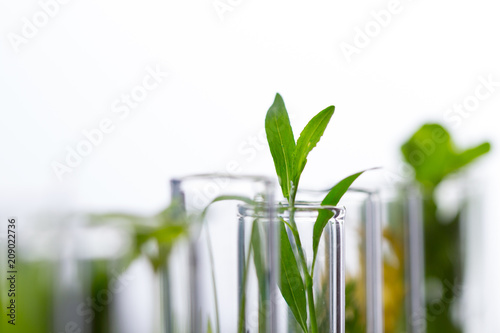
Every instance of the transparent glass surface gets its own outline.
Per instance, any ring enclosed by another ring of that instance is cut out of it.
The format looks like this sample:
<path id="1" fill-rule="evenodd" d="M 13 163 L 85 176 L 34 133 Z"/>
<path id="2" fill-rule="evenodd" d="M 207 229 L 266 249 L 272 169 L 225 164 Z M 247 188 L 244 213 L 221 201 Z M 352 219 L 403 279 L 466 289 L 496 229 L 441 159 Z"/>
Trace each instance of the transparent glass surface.
<path id="1" fill-rule="evenodd" d="M 423 311 L 423 248 L 422 235 L 421 204 L 419 195 L 413 187 L 401 187 L 386 189 L 381 193 L 382 207 L 382 223 L 383 241 L 382 246 L 383 268 L 384 333 L 412 332 L 421 332 L 425 328 L 421 322 Z"/>
<path id="2" fill-rule="evenodd" d="M 279 293 L 275 295 L 274 300 L 278 305 L 278 320 L 279 324 L 277 332 L 343 332 L 344 300 L 344 268 L 343 264 L 344 254 L 344 221 L 345 209 L 331 206 L 321 206 L 319 202 L 297 202 L 295 207 L 291 208 L 284 204 L 277 208 L 279 218 L 280 228 L 279 289 Z M 315 225 L 318 220 L 319 213 L 327 215 L 322 233 L 315 234 Z M 317 239 L 317 250 L 315 250 L 315 239 Z"/>
<path id="3" fill-rule="evenodd" d="M 423 224 L 425 303 L 425 320 L 420 320 L 428 333 L 447 332 L 463 332 L 465 323 L 463 298 L 466 288 L 465 284 L 466 268 L 465 261 L 467 244 L 471 241 L 471 234 L 466 232 L 468 226 L 466 213 L 469 203 L 466 196 L 467 190 L 465 181 L 459 174 L 445 179 L 433 192 L 421 189 L 421 201 Z M 480 227 L 480 219 L 478 214 L 472 221 L 476 229 Z"/>
<path id="4" fill-rule="evenodd" d="M 461 175 L 456 175 L 442 182 L 437 188 L 430 191 L 415 185 L 407 185 L 394 191 L 393 196 L 384 198 L 386 213 L 384 219 L 384 241 L 389 241 L 384 247 L 384 285 L 386 332 L 400 332 L 404 329 L 412 333 L 464 332 L 467 324 L 477 321 L 477 317 L 467 316 L 466 313 L 477 313 L 481 303 L 472 289 L 479 288 L 479 284 L 471 284 L 472 278 L 481 281 L 479 259 L 481 254 L 479 243 L 482 236 L 481 227 L 480 209 L 474 208 L 480 206 L 480 202 L 471 200 L 471 190 Z M 405 311 L 396 311 L 402 304 L 404 299 Z M 405 281 L 404 288 L 397 281 L 404 277 Z M 475 305 L 466 301 L 475 299 Z M 404 265 L 397 264 L 402 258 Z M 404 274 L 400 271 L 404 268 Z"/>
<path id="5" fill-rule="evenodd" d="M 170 305 L 167 316 L 174 322 L 178 314 L 177 299 L 183 295 L 174 295 L 180 283 L 188 286 L 187 309 L 189 319 L 182 328 L 173 327 L 173 332 L 275 332 L 274 304 L 271 300 L 271 295 L 276 287 L 276 277 L 271 268 L 276 261 L 276 233 L 273 229 L 275 214 L 272 207 L 274 184 L 266 178 L 247 176 L 239 177 L 223 175 L 197 175 L 172 180 L 172 200 L 180 200 L 190 221 L 188 257 L 175 266 L 167 267 L 163 278 L 179 276 L 178 268 L 187 268 L 189 274 L 183 275 L 184 281 L 169 281 L 164 291 L 165 303 Z M 243 211 L 242 204 L 249 204 L 253 212 L 247 215 L 249 208 Z"/>
<path id="6" fill-rule="evenodd" d="M 378 333 L 383 331 L 383 313 L 382 250 L 381 211 L 380 199 L 376 193 L 359 189 L 351 188 L 343 197 L 339 204 L 346 207 L 345 226 L 345 332 L 354 333 L 374 332 Z M 322 200 L 329 191 L 311 190 L 299 191 L 298 197 L 302 199 Z"/>
<path id="7" fill-rule="evenodd" d="M 118 315 L 115 310 L 120 299 L 120 295 L 127 286 L 127 280 L 120 278 L 130 259 L 131 239 L 128 230 L 112 223 L 104 223 L 94 224 L 84 216 L 72 216 L 66 219 L 64 227 L 60 229 L 61 234 L 59 240 L 61 247 L 56 277 L 54 331 L 61 332 L 80 329 L 84 332 L 101 333 L 108 332 L 115 333 L 119 332 L 118 324 L 119 320 Z"/>

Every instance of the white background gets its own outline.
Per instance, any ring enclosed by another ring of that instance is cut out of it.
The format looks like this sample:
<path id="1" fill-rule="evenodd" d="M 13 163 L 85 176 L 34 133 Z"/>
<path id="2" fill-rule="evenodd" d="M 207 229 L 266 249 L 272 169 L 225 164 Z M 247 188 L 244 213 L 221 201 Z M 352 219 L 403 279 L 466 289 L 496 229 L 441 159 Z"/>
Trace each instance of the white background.
<path id="1" fill-rule="evenodd" d="M 341 42 L 353 44 L 358 31 L 375 22 L 371 12 L 388 9 L 390 1 L 328 1 L 196 0 L 190 1 L 72 0 L 62 6 L 34 36 L 15 48 L 11 41 L 13 34 L 21 36 L 25 17 L 33 23 L 33 16 L 42 10 L 35 0 L 0 1 L 0 190 L 0 210 L 15 216 L 27 211 L 110 210 L 121 209 L 144 213 L 156 212 L 168 201 L 169 177 L 198 172 L 224 171 L 229 163 L 238 163 L 240 174 L 255 173 L 274 174 L 272 160 L 262 140 L 254 158 L 248 151 L 250 140 L 262 131 L 266 112 L 277 91 L 282 94 L 291 117 L 296 136 L 311 117 L 328 105 L 336 105 L 336 112 L 322 141 L 311 157 L 303 178 L 303 184 L 322 185 L 367 167 L 383 166 L 396 171 L 400 166 L 399 146 L 425 121 L 438 121 L 449 127 L 462 148 L 490 139 L 494 151 L 470 170 L 476 190 L 484 200 L 485 231 L 481 243 L 482 260 L 487 261 L 478 291 L 486 299 L 472 315 L 478 332 L 499 332 L 500 324 L 495 310 L 500 292 L 497 254 L 500 250 L 497 201 L 500 196 L 500 179 L 498 175 L 500 135 L 499 127 L 500 86 L 457 124 L 445 118 L 445 111 L 473 95 L 481 76 L 500 83 L 500 59 L 498 6 L 493 0 L 456 1 L 400 0 L 398 13 L 391 15 L 390 22 L 371 37 L 369 43 L 348 60 L 341 50 Z M 113 119 L 116 127 L 80 164 L 59 181 L 51 166 L 54 161 L 64 162 L 67 146 L 74 147 L 84 138 L 81 131 L 96 128 L 103 118 Z M 112 110 L 113 102 L 142 82 L 148 68 L 158 67 L 170 75 L 125 119 L 121 120 Z M 231 10 L 218 14 L 215 3 L 225 3 Z"/>

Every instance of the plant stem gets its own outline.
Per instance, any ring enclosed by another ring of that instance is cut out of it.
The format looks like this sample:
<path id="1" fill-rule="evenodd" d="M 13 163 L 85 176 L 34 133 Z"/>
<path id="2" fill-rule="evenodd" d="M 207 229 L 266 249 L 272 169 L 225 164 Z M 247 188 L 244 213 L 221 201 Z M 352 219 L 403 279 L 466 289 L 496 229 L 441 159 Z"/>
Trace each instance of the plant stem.
<path id="1" fill-rule="evenodd" d="M 307 273 L 306 279 L 306 283 L 307 297 L 309 310 L 310 314 L 311 332 L 312 333 L 317 333 L 318 331 L 317 321 L 316 317 L 314 301 L 313 292 L 313 282 L 311 276 Z"/>
<path id="2" fill-rule="evenodd" d="M 309 312 L 310 322 L 310 333 L 317 333 L 318 331 L 314 301 L 313 292 L 313 282 L 308 270 L 307 265 L 307 261 L 305 256 L 303 250 L 300 238 L 298 231 L 297 226 L 294 219 L 295 211 L 294 201 L 290 207 L 290 214 L 289 218 L 290 224 L 293 228 L 292 230 L 299 255 L 300 261 L 304 276 L 305 282 Z"/>

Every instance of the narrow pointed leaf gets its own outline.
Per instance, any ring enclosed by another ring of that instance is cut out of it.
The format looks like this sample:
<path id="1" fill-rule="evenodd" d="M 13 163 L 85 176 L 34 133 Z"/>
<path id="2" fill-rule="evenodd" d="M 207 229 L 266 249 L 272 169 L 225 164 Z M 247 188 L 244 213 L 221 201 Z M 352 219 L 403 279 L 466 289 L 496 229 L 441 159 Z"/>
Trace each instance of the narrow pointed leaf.
<path id="1" fill-rule="evenodd" d="M 235 195 L 222 195 L 213 199 L 204 209 L 201 214 L 201 218 L 204 219 L 206 215 L 208 210 L 211 206 L 213 204 L 217 202 L 226 201 L 240 201 L 249 205 L 253 205 L 256 203 L 251 199 L 243 196 Z"/>
<path id="2" fill-rule="evenodd" d="M 338 183 L 330 190 L 321 204 L 323 206 L 336 206 L 352 184 L 357 178 L 367 170 L 365 170 L 349 176 L 342 180 Z M 313 264 L 315 261 L 318 249 L 320 239 L 324 229 L 329 220 L 333 217 L 333 213 L 329 210 L 323 209 L 319 211 L 317 219 L 314 225 L 313 232 Z"/>
<path id="3" fill-rule="evenodd" d="M 490 143 L 486 142 L 473 148 L 471 148 L 465 151 L 458 155 L 458 159 L 456 167 L 456 169 L 458 169 L 467 165 L 477 158 L 489 152 L 491 148 Z"/>
<path id="4" fill-rule="evenodd" d="M 310 152 L 317 144 L 320 140 L 334 112 L 335 108 L 334 106 L 330 106 L 322 111 L 312 118 L 300 134 L 295 151 L 294 158 L 294 174 L 293 181 L 295 186 L 297 187 L 299 182 L 300 176 L 307 162 L 307 157 Z"/>
<path id="5" fill-rule="evenodd" d="M 265 120 L 265 127 L 269 146 L 273 159 L 278 178 L 284 197 L 288 199 L 291 190 L 293 173 L 293 156 L 295 149 L 295 140 L 286 108 L 283 100 L 281 96 L 277 94 L 273 104 L 268 111 Z"/>
<path id="6" fill-rule="evenodd" d="M 210 205 L 216 202 L 232 200 L 239 201 L 241 201 L 250 205 L 253 205 L 255 202 L 251 199 L 247 197 L 236 195 L 221 195 L 212 200 L 209 205 Z"/>
<path id="7" fill-rule="evenodd" d="M 295 256 L 292 249 L 284 223 L 280 223 L 280 238 L 281 248 L 280 272 L 281 277 L 279 286 L 283 297 L 287 303 L 295 318 L 304 331 L 307 332 L 307 312 L 306 305 L 307 305 L 304 285 Z"/>
<path id="8" fill-rule="evenodd" d="M 268 293 L 268 290 L 266 282 L 267 273 L 265 267 L 266 258 L 265 257 L 265 252 L 262 248 L 263 241 L 264 239 L 260 231 L 259 226 L 260 222 L 256 219 L 253 223 L 251 237 L 251 245 L 253 249 L 253 255 L 255 270 L 257 276 L 259 289 L 259 313 L 258 311 L 259 332 L 265 332 L 267 324 L 267 317 L 265 311 L 265 306 Z"/>

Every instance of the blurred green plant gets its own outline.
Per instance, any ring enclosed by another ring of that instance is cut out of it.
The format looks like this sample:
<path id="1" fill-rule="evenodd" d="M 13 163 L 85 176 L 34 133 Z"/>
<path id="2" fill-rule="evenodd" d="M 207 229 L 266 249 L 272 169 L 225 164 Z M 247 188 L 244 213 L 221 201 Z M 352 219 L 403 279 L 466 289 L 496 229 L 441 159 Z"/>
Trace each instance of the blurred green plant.
<path id="1" fill-rule="evenodd" d="M 436 296 L 428 287 L 426 293 L 426 324 L 428 333 L 459 333 L 463 331 L 462 325 L 459 320 L 455 320 L 452 311 L 453 304 L 458 299 L 457 291 L 461 290 L 463 282 L 463 269 L 460 254 L 461 242 L 459 225 L 461 210 L 457 212 L 451 220 L 445 220 L 437 214 L 439 204 L 435 199 L 436 190 L 441 182 L 451 175 L 458 172 L 481 156 L 490 151 L 490 144 L 486 142 L 466 150 L 458 149 L 449 132 L 442 126 L 438 124 L 425 124 L 402 145 L 401 150 L 405 160 L 411 165 L 415 172 L 415 180 L 420 183 L 423 191 L 425 280 L 427 286 L 439 286 L 442 292 Z"/>
<path id="2" fill-rule="evenodd" d="M 128 226 L 132 231 L 131 233 L 134 240 L 133 244 L 133 248 L 129 256 L 125 258 L 124 269 L 126 269 L 138 256 L 143 255 L 147 258 L 151 265 L 155 274 L 159 274 L 160 270 L 168 265 L 169 256 L 176 243 L 187 236 L 188 228 L 188 220 L 179 202 L 174 199 L 169 206 L 155 215 L 151 216 L 141 216 L 121 213 L 95 214 L 89 216 L 91 223 L 100 225 L 103 224 L 120 223 L 123 227 Z M 103 264 L 93 263 L 91 275 L 92 280 L 91 293 L 90 297 L 94 299 L 101 290 L 107 290 L 109 282 L 106 271 L 106 267 L 102 267 Z M 96 312 L 92 324 L 92 333 L 107 333 L 109 330 L 109 305 L 103 305 L 103 309 Z M 167 303 L 163 306 L 169 306 Z"/>
<path id="3" fill-rule="evenodd" d="M 128 259 L 128 265 L 140 255 L 147 257 L 154 270 L 155 274 L 159 274 L 161 270 L 168 266 L 169 258 L 172 249 L 179 241 L 188 236 L 189 223 L 203 223 L 209 210 L 215 203 L 225 201 L 238 201 L 251 207 L 257 216 L 262 215 L 262 211 L 268 211 L 260 204 L 260 199 L 254 200 L 246 197 L 235 195 L 222 195 L 215 198 L 205 206 L 203 210 L 188 216 L 180 202 L 174 198 L 169 206 L 158 214 L 149 217 L 118 213 L 93 215 L 91 218 L 94 223 L 100 224 L 115 221 L 124 222 L 130 226 L 135 239 L 134 251 Z M 268 290 L 265 285 L 266 281 L 265 260 L 262 245 L 265 238 L 263 231 L 259 229 L 260 224 L 257 217 L 252 224 L 250 242 L 244 267 L 242 291 L 238 320 L 238 332 L 245 333 L 245 309 L 246 305 L 245 294 L 250 261 L 252 256 L 259 286 L 259 332 L 267 332 L 267 318 L 265 309 Z M 210 264 L 213 298 L 213 304 L 215 309 L 214 320 L 208 315 L 206 326 L 207 332 L 221 332 L 220 316 L 217 287 L 215 275 L 214 259 L 212 241 L 208 229 L 208 225 L 204 225 L 207 229 L 207 248 Z M 170 331 L 176 331 L 175 327 L 170 327 Z M 163 306 L 171 307 L 171 304 L 163 304 Z M 163 298 L 162 302 L 169 301 Z M 94 331 L 98 333 L 107 331 Z"/>
<path id="4" fill-rule="evenodd" d="M 438 124 L 424 124 L 417 132 L 413 134 L 409 140 L 402 145 L 401 150 L 406 161 L 412 166 L 415 171 L 415 179 L 422 184 L 424 189 L 431 192 L 448 176 L 458 171 L 472 162 L 479 157 L 490 151 L 490 144 L 486 142 L 474 147 L 463 150 L 457 148 L 448 131 L 442 126 Z"/>
<path id="5" fill-rule="evenodd" d="M 91 215 L 90 218 L 93 223 L 102 224 L 111 223 L 115 221 L 128 224 L 132 229 L 132 234 L 134 238 L 134 245 L 132 254 L 128 261 L 128 264 L 142 254 L 149 260 L 155 272 L 166 262 L 173 247 L 178 241 L 187 235 L 188 227 L 188 219 L 182 207 L 177 201 L 173 200 L 169 206 L 154 216 L 141 216 L 129 214 L 115 213 Z"/>

